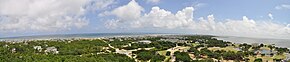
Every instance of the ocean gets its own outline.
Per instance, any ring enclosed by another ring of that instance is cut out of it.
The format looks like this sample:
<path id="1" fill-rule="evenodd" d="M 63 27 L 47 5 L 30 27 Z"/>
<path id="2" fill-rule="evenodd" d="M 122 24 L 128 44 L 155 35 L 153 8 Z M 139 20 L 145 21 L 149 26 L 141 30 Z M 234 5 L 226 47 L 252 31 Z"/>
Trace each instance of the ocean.
<path id="1" fill-rule="evenodd" d="M 217 36 L 219 37 L 214 37 L 218 39 L 218 40 L 222 40 L 231 42 L 236 43 L 241 43 L 239 44 L 244 43 L 251 44 L 256 43 L 261 44 L 265 44 L 269 45 L 274 44 L 275 46 L 282 47 L 290 48 L 290 39 L 275 39 L 261 38 L 253 38 L 241 37 L 227 36 Z"/>
<path id="2" fill-rule="evenodd" d="M 44 35 L 28 36 L 24 36 L 12 37 L 0 38 L 0 40 L 11 40 L 9 41 L 13 40 L 11 41 L 24 40 L 36 40 L 51 39 L 64 39 L 79 38 L 92 38 L 107 37 L 112 37 L 127 36 L 136 36 L 151 35 L 157 35 L 160 33 L 156 34 L 158 33 L 89 33 L 85 34 L 62 34 L 48 35 Z"/>

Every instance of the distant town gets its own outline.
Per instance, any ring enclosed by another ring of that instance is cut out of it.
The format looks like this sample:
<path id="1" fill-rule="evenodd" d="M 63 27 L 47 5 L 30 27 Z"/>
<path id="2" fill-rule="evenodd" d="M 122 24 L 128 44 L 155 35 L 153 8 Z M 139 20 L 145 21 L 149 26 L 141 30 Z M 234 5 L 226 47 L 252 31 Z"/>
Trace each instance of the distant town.
<path id="1" fill-rule="evenodd" d="M 290 52 L 288 48 L 281 47 L 277 47 L 272 44 L 260 44 L 256 43 L 248 44 L 246 43 L 240 44 L 216 39 L 215 36 L 205 35 L 146 35 L 142 36 L 131 36 L 111 37 L 85 38 L 58 39 L 36 40 L 29 40 L 13 41 L 3 40 L 0 43 L 0 62 L 49 62 L 53 61 L 58 62 L 290 62 Z"/>

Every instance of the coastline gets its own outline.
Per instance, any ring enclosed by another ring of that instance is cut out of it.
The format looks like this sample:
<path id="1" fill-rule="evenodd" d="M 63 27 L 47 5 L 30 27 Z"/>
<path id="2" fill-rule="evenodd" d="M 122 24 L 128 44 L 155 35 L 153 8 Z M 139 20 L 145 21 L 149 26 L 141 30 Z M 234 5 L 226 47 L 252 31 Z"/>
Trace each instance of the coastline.
<path id="1" fill-rule="evenodd" d="M 67 40 L 84 39 L 96 39 L 105 38 L 122 37 L 137 37 L 154 36 L 158 36 L 175 35 L 199 35 L 197 34 L 179 34 L 159 33 L 94 33 L 92 34 L 74 34 L 56 35 L 48 35 L 30 36 L 24 36 L 16 37 L 0 38 L 0 42 L 23 42 L 27 41 L 44 40 Z M 282 39 L 270 39 L 252 38 L 241 37 L 229 36 L 215 36 L 212 38 L 215 38 L 219 40 L 229 41 L 229 42 L 241 44 L 243 43 L 252 44 L 256 43 L 261 44 L 276 45 L 274 46 L 290 48 L 290 45 L 286 45 L 289 44 L 290 40 Z"/>
<path id="2" fill-rule="evenodd" d="M 216 36 L 218 37 L 213 37 L 219 40 L 230 41 L 228 42 L 243 44 L 241 43 L 253 44 L 257 43 L 258 44 L 263 44 L 272 45 L 280 47 L 283 47 L 290 48 L 290 45 L 288 45 L 290 42 L 290 40 L 286 39 L 275 39 L 261 38 L 255 38 L 241 37 L 227 36 Z"/>
<path id="3" fill-rule="evenodd" d="M 60 35 L 62 34 L 56 35 L 46 35 L 30 36 L 26 36 L 12 37 L 0 38 L 0 42 L 4 41 L 5 42 L 12 42 L 10 41 L 15 42 L 27 41 L 40 40 L 49 40 L 60 39 L 64 40 L 77 39 L 90 39 L 105 38 L 120 37 L 135 37 L 150 36 L 155 36 L 170 35 L 182 35 L 180 34 L 176 34 L 160 33 L 162 34 L 156 33 L 94 33 L 92 34 L 68 34 Z"/>

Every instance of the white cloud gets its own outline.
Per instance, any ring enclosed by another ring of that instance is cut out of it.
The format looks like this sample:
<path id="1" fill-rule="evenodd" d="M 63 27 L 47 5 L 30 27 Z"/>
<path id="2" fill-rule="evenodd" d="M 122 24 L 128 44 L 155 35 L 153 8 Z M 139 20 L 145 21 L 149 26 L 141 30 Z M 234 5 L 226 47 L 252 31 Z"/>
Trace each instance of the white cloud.
<path id="1" fill-rule="evenodd" d="M 192 6 L 196 8 L 202 7 L 208 5 L 205 3 L 195 3 L 190 6 Z"/>
<path id="2" fill-rule="evenodd" d="M 105 8 L 114 2 L 114 0 L 72 0 L 68 1 L 64 0 L 0 0 L 0 32 L 8 32 L 15 31 L 13 32 L 20 31 L 48 31 L 52 31 L 69 30 L 73 28 L 80 28 L 87 25 L 89 21 L 84 16 L 87 11 L 93 9 L 101 9 Z"/>
<path id="3" fill-rule="evenodd" d="M 135 0 L 131 0 L 133 1 L 130 1 L 127 5 L 121 6 L 115 9 L 110 13 L 113 15 L 115 15 L 119 18 L 123 20 L 133 20 L 137 19 L 141 16 L 141 12 L 144 11 L 143 7 L 141 7 Z"/>
<path id="4" fill-rule="evenodd" d="M 179 11 L 175 14 L 173 14 L 169 11 L 163 10 L 165 9 L 161 9 L 158 7 L 153 7 L 151 11 L 150 12 L 150 13 L 144 15 L 138 22 L 141 22 L 139 23 L 144 25 L 139 25 L 142 26 L 147 26 L 145 25 L 157 28 L 166 28 L 171 29 L 179 27 L 187 26 L 192 22 L 193 16 L 192 17 L 193 11 L 194 9 L 192 7 L 188 7 L 186 8 L 181 11 Z M 147 24 L 144 24 L 145 22 Z"/>
<path id="5" fill-rule="evenodd" d="M 290 5 L 286 4 L 282 4 L 277 6 L 274 8 L 278 10 L 285 9 L 290 9 Z"/>
<path id="6" fill-rule="evenodd" d="M 92 0 L 91 4 L 93 4 L 89 7 L 92 7 L 93 10 L 101 10 L 106 9 L 111 5 L 115 3 L 115 0 Z"/>
<path id="7" fill-rule="evenodd" d="M 206 19 L 202 17 L 198 18 L 198 20 L 193 19 L 193 14 L 194 8 L 192 7 L 187 7 L 179 11 L 176 12 L 178 13 L 173 13 L 164 9 L 162 9 L 158 7 L 152 7 L 151 11 L 142 15 L 143 14 L 138 14 L 138 17 L 132 17 L 135 18 L 132 22 L 130 19 L 130 17 L 122 17 L 119 15 L 115 14 L 115 16 L 119 17 L 115 22 L 111 21 L 110 25 L 112 25 L 116 28 L 117 27 L 125 27 L 130 29 L 141 28 L 156 28 L 158 31 L 159 27 L 161 29 L 173 29 L 171 30 L 178 29 L 190 30 L 194 33 L 207 34 L 217 35 L 236 36 L 248 37 L 267 38 L 278 38 L 289 39 L 290 35 L 290 24 L 286 25 L 279 24 L 271 22 L 258 22 L 245 16 L 243 16 L 241 20 L 237 20 L 227 19 L 227 20 L 223 22 L 215 21 L 215 19 L 214 15 L 210 15 L 206 17 L 208 18 Z M 273 15 L 269 14 L 268 16 L 272 19 Z M 137 10 L 133 12 L 140 12 L 143 10 Z M 122 22 L 118 21 L 120 20 L 124 20 Z M 122 12 L 128 12 L 126 11 L 119 11 Z"/>
<path id="8" fill-rule="evenodd" d="M 290 39 L 288 38 L 290 35 L 289 30 L 290 28 L 285 25 L 278 24 L 271 22 L 257 22 L 254 20 L 248 18 L 248 17 L 245 16 L 241 19 L 243 20 L 233 20 L 229 19 L 225 22 L 220 22 L 214 21 L 214 19 L 210 19 L 215 17 L 211 17 L 211 14 L 208 18 L 208 20 L 206 20 L 202 18 L 198 21 L 195 22 L 195 24 L 191 24 L 194 26 L 190 28 L 192 29 L 192 30 L 200 32 L 198 33 L 209 34 L 221 35 L 234 36 L 250 37 L 265 38 L 277 38 Z"/>
<path id="9" fill-rule="evenodd" d="M 156 4 L 160 2 L 160 0 L 146 0 L 147 2 Z"/>
<path id="10" fill-rule="evenodd" d="M 108 28 L 112 28 L 116 26 L 114 25 L 130 25 L 131 28 L 151 27 L 152 28 L 162 28 L 173 29 L 179 27 L 184 28 L 182 27 L 189 26 L 193 19 L 193 11 L 194 11 L 193 7 L 189 7 L 182 9 L 184 10 L 179 11 L 175 14 L 174 14 L 169 11 L 162 9 L 161 9 L 158 7 L 153 7 L 151 11 L 147 14 L 142 15 L 141 12 L 144 11 L 143 7 L 142 7 L 134 0 L 133 0 L 126 5 L 122 6 L 121 6 L 115 9 L 110 12 L 107 12 L 109 11 L 103 13 L 102 16 L 107 15 L 113 15 L 117 17 L 116 22 L 112 22 L 115 20 L 109 20 L 106 24 L 106 25 Z M 129 12 L 127 11 L 130 10 Z M 113 27 L 110 27 L 111 26 Z"/>
<path id="11" fill-rule="evenodd" d="M 272 21 L 274 19 L 272 14 L 270 12 L 268 15 Z"/>
<path id="12" fill-rule="evenodd" d="M 117 22 L 118 24 L 120 20 L 116 20 L 112 19 L 113 20 L 109 20 L 105 23 L 105 27 L 110 29 L 114 29 L 118 27 Z"/>

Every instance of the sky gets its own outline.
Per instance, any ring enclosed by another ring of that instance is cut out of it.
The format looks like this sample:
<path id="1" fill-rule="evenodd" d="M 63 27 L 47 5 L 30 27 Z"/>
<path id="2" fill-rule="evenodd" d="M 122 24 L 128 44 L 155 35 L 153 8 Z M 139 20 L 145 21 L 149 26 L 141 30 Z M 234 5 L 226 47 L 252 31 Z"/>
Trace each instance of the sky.
<path id="1" fill-rule="evenodd" d="M 23 36 L 40 35 L 63 34 L 95 33 L 172 33 L 195 34 L 226 36 L 239 36 L 244 37 L 267 38 L 290 39 L 290 0 L 69 0 L 71 1 L 63 0 L 0 0 L 0 37 L 8 37 Z"/>

